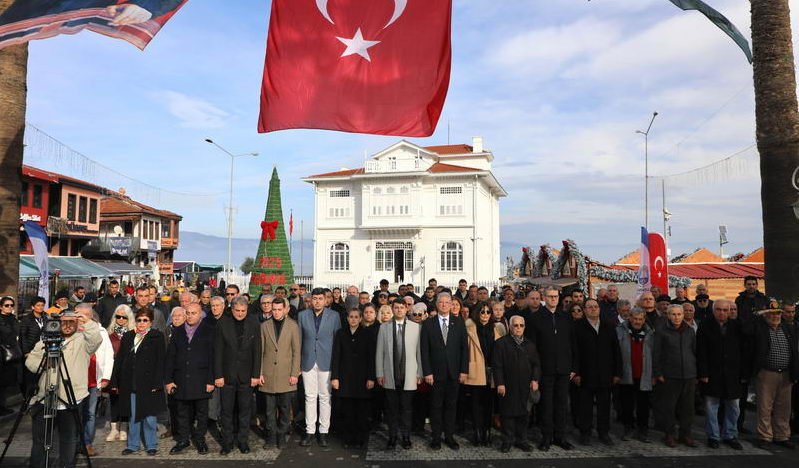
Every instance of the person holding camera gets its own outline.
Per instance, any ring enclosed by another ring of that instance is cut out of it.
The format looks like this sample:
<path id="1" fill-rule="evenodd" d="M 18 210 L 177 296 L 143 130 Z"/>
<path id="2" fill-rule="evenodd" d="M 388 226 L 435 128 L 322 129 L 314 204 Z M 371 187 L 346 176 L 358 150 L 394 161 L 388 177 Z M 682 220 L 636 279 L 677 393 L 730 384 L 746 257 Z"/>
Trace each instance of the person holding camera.
<path id="1" fill-rule="evenodd" d="M 71 384 L 78 407 L 89 394 L 88 385 L 89 378 L 88 370 L 91 357 L 102 344 L 102 337 L 97 323 L 71 311 L 67 311 L 60 316 L 60 337 L 49 336 L 47 331 L 43 329 L 43 339 L 57 341 L 63 338 L 63 342 L 59 345 L 63 360 L 62 365 L 67 368 L 71 381 L 65 382 L 61 381 L 58 368 L 46 369 L 40 377 L 37 391 L 32 399 L 30 412 L 33 422 L 33 442 L 31 450 L 30 466 L 36 468 L 45 466 L 47 462 L 47 453 L 42 449 L 45 440 L 44 401 L 47 392 L 45 382 L 59 382 L 57 392 L 57 411 L 53 423 L 58 429 L 58 451 L 60 459 L 60 466 L 69 467 L 75 466 L 75 455 L 78 449 L 79 433 L 83 428 L 78 426 L 74 412 L 79 408 L 67 408 L 67 384 Z M 44 341 L 38 341 L 25 359 L 25 366 L 31 373 L 37 373 L 46 351 Z"/>
<path id="2" fill-rule="evenodd" d="M 129 427 L 127 445 L 121 454 L 126 455 L 135 453 L 140 449 L 142 432 L 147 455 L 153 456 L 157 454 L 157 415 L 166 409 L 164 394 L 164 364 L 166 353 L 165 339 L 162 333 L 152 327 L 154 314 L 150 308 L 141 308 L 135 312 L 135 329 L 124 334 L 116 357 L 110 386 L 113 393 L 117 393 L 119 397 L 118 404 L 119 416 L 129 418 Z"/>

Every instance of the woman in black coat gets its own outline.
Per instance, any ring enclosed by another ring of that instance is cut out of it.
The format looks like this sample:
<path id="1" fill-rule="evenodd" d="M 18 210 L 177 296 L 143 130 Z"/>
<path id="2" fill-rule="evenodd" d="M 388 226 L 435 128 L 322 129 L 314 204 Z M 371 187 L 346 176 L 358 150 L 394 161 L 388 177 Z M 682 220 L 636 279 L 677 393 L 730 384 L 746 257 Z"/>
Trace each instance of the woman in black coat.
<path id="1" fill-rule="evenodd" d="M 353 309 L 348 312 L 347 319 L 348 327 L 340 329 L 336 334 L 332 353 L 331 372 L 331 385 L 336 392 L 340 402 L 345 447 L 353 446 L 357 448 L 363 447 L 366 442 L 369 430 L 368 417 L 370 413 L 368 406 L 371 396 L 370 390 L 374 387 L 375 377 L 375 362 L 376 344 L 373 333 L 359 325 L 363 314 L 359 309 Z"/>
<path id="2" fill-rule="evenodd" d="M 119 394 L 119 414 L 123 417 L 130 417 L 127 446 L 122 455 L 134 453 L 140 449 L 142 431 L 144 436 L 144 444 L 148 455 L 155 455 L 157 451 L 157 422 L 156 415 L 165 409 L 164 382 L 164 364 L 166 352 L 164 335 L 160 331 L 151 328 L 153 317 L 153 310 L 142 308 L 135 313 L 136 328 L 123 336 L 115 362 L 110 387 Z"/>
<path id="3" fill-rule="evenodd" d="M 13 298 L 9 296 L 5 296 L 0 301 L 0 344 L 21 351 L 18 344 L 19 326 L 15 314 L 15 302 Z M 21 360 L 11 362 L 0 362 L 0 417 L 14 412 L 5 406 L 5 388 L 16 384 L 19 380 L 20 366 Z"/>

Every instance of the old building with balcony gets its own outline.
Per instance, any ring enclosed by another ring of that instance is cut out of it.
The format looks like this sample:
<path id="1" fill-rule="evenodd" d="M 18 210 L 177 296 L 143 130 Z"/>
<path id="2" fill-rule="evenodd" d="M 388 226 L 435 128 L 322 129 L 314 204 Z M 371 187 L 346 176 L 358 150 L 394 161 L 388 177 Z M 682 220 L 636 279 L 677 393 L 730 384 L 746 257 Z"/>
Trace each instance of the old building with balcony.
<path id="1" fill-rule="evenodd" d="M 372 156 L 363 168 L 347 169 L 310 176 L 304 179 L 315 189 L 314 284 L 355 284 L 368 289 L 384 278 L 393 283 L 412 283 L 418 286 L 433 276 L 442 284 L 455 285 L 461 277 L 474 281 L 494 281 L 504 274 L 500 266 L 499 199 L 508 195 L 491 171 L 494 155 L 483 147 L 482 138 L 475 138 L 472 145 L 456 145 L 421 147 L 403 140 Z"/>

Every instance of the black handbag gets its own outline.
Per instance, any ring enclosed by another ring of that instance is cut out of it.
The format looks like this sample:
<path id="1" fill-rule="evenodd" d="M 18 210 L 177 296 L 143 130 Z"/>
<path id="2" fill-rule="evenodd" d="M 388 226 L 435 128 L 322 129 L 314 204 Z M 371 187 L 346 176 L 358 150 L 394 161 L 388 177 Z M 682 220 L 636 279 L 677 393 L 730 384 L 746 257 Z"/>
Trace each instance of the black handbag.
<path id="1" fill-rule="evenodd" d="M 14 344 L 0 344 L 0 355 L 3 363 L 10 363 L 22 360 L 23 356 L 21 348 L 19 344 L 15 342 Z"/>

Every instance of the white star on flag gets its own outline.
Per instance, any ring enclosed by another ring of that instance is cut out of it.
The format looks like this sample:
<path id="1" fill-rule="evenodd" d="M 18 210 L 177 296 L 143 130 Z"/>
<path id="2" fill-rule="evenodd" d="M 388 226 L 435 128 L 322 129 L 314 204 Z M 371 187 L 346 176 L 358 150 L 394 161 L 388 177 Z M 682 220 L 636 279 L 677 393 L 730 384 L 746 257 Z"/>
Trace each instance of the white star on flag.
<path id="1" fill-rule="evenodd" d="M 373 46 L 380 43 L 380 41 L 369 41 L 364 39 L 360 28 L 359 28 L 352 39 L 337 37 L 339 41 L 346 45 L 346 48 L 341 57 L 357 54 L 371 62 L 370 55 L 369 57 L 368 49 Z"/>

